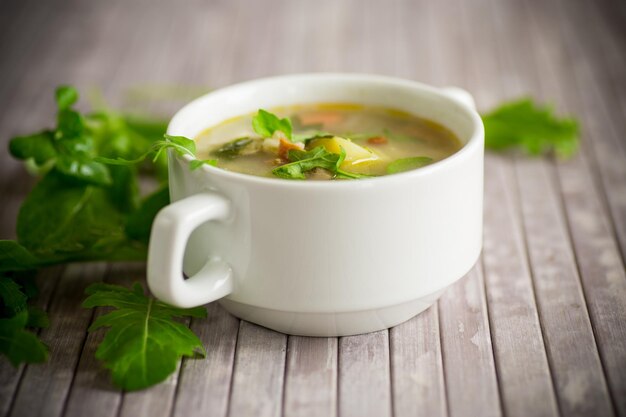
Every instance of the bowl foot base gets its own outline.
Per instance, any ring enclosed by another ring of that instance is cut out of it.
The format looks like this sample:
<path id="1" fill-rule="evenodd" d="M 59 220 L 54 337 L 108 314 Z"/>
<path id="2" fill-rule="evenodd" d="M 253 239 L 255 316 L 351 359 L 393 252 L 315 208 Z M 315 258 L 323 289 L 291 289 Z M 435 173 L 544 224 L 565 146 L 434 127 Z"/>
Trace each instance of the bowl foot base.
<path id="1" fill-rule="evenodd" d="M 252 306 L 225 299 L 218 302 L 230 313 L 240 318 L 280 332 L 293 335 L 327 337 L 347 336 L 372 332 L 389 328 L 397 325 L 415 316 L 430 307 L 439 297 L 443 293 L 443 290 L 403 303 L 376 309 L 334 313 L 307 313 L 283 311 Z"/>

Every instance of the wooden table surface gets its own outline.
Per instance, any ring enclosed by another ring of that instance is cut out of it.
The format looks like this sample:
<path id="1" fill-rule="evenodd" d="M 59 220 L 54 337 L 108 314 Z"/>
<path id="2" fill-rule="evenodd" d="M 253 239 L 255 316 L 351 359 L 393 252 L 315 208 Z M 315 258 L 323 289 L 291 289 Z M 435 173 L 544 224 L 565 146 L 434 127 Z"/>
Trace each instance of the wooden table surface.
<path id="1" fill-rule="evenodd" d="M 9 137 L 53 122 L 52 90 L 59 83 L 73 83 L 85 91 L 98 86 L 113 104 L 121 103 L 125 89 L 139 85 L 201 85 L 216 87 L 263 76 L 312 71 L 366 72 L 399 76 L 440 86 L 457 85 L 470 91 L 483 111 L 506 99 L 526 94 L 555 104 L 559 111 L 575 114 L 582 123 L 582 150 L 569 162 L 490 154 L 486 155 L 484 251 L 479 263 L 429 310 L 393 329 L 360 336 L 324 339 L 286 336 L 237 319 L 209 304 L 209 318 L 190 322 L 209 352 L 205 360 L 184 360 L 178 372 L 163 384 L 141 392 L 127 393 L 114 389 L 93 353 L 102 335 L 85 333 L 95 314 L 80 307 L 86 285 L 100 280 L 125 283 L 144 279 L 144 265 L 69 265 L 40 272 L 41 305 L 49 311 L 52 325 L 40 333 L 52 352 L 47 364 L 15 368 L 0 360 L 0 416 L 343 416 L 626 416 L 626 279 L 624 265 L 626 250 L 626 2 L 619 0 L 479 0 L 419 1 L 397 0 L 287 0 L 253 1 L 147 0 L 67 1 L 5 0 L 0 3 L 0 135 L 4 148 Z M 4 150 L 0 154 L 0 238 L 13 238 L 18 205 L 34 182 Z"/>

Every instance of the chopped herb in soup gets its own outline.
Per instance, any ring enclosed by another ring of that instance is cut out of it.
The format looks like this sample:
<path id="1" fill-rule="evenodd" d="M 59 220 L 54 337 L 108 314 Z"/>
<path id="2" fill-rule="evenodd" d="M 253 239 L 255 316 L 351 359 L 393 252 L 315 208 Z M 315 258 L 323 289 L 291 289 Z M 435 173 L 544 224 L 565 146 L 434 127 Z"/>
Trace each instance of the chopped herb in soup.
<path id="1" fill-rule="evenodd" d="M 338 179 L 354 179 L 393 174 L 422 167 L 445 158 L 462 148 L 461 142 L 446 128 L 436 123 L 396 110 L 379 107 L 344 104 L 315 104 L 272 109 L 273 113 L 261 109 L 255 114 L 234 118 L 204 131 L 195 138 L 198 159 L 211 160 L 213 164 L 223 169 L 252 175 L 290 179 L 327 180 Z"/>

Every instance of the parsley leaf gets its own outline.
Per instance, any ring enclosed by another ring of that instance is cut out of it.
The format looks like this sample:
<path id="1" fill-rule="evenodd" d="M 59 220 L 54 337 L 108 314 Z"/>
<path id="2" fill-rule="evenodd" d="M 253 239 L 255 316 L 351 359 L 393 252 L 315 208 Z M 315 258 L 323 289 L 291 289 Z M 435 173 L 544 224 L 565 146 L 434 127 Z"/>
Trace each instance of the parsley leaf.
<path id="1" fill-rule="evenodd" d="M 105 327 L 110 328 L 96 351 L 96 357 L 104 362 L 105 367 L 111 370 L 113 381 L 119 387 L 129 391 L 145 388 L 162 381 L 175 370 L 179 359 L 183 356 L 205 355 L 205 350 L 197 336 L 185 325 L 171 319 L 175 317 L 206 317 L 206 309 L 202 307 L 187 309 L 175 308 L 145 295 L 141 285 L 137 283 L 130 289 L 118 285 L 96 284 L 92 285 L 85 290 L 89 296 L 83 303 L 84 307 L 108 306 L 115 307 L 115 310 L 96 319 L 89 329 L 90 332 Z"/>
<path id="2" fill-rule="evenodd" d="M 55 97 L 58 107 L 63 110 L 71 107 L 74 103 L 78 101 L 78 93 L 76 89 L 70 86 L 61 85 L 57 88 L 55 92 Z"/>
<path id="3" fill-rule="evenodd" d="M 494 110 L 482 116 L 485 128 L 485 144 L 486 148 L 498 151 L 510 148 L 521 148 L 531 155 L 545 154 L 553 151 L 559 158 L 567 158 L 572 156 L 576 153 L 579 143 L 579 130 L 578 123 L 572 118 L 557 118 L 550 107 L 536 105 L 532 100 L 527 98 L 503 104 Z"/>
<path id="4" fill-rule="evenodd" d="M 9 240 L 0 240 L 0 271 L 9 271 L 30 270 L 38 266 L 40 262 L 40 260 L 24 247 L 15 241 Z"/>
<path id="5" fill-rule="evenodd" d="M 252 125 L 255 132 L 264 138 L 272 137 L 276 131 L 280 131 L 284 133 L 287 138 L 291 140 L 292 136 L 292 121 L 288 118 L 280 119 L 275 115 L 263 109 L 259 109 L 257 115 L 252 120 Z"/>
<path id="6" fill-rule="evenodd" d="M 14 366 L 18 366 L 21 362 L 34 363 L 44 362 L 47 358 L 47 348 L 37 337 L 34 333 L 27 331 L 26 328 L 29 323 L 29 310 L 24 310 L 9 318 L 0 318 L 0 353 L 4 354 Z"/>
<path id="7" fill-rule="evenodd" d="M 27 301 L 33 294 L 28 289 L 27 282 L 18 283 L 15 278 L 2 274 L 0 278 L 0 353 L 4 354 L 15 367 L 23 362 L 32 363 L 44 362 L 47 357 L 47 347 L 38 339 L 37 335 L 27 330 L 28 327 L 47 327 L 48 321 L 45 312 L 27 305 Z"/>

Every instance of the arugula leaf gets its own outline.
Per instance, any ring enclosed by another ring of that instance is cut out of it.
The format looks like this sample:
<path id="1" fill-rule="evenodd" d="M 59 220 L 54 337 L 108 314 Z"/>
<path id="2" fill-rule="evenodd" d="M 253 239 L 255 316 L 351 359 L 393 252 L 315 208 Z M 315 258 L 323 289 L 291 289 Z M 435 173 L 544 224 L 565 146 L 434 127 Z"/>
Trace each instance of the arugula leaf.
<path id="1" fill-rule="evenodd" d="M 111 179 L 108 167 L 92 159 L 96 151 L 94 139 L 88 131 L 82 115 L 71 108 L 78 98 L 78 92 L 71 87 L 64 86 L 57 88 L 56 97 L 58 109 L 56 128 L 52 131 L 47 130 L 33 135 L 16 137 L 12 139 L 9 145 L 9 149 L 12 155 L 19 159 L 31 160 L 39 167 L 50 164 L 49 168 L 54 168 L 60 173 L 75 181 L 89 184 L 110 185 Z"/>
<path id="2" fill-rule="evenodd" d="M 67 109 L 77 102 L 79 97 L 78 92 L 74 87 L 62 85 L 57 88 L 55 92 L 55 97 L 58 107 L 62 110 Z"/>
<path id="3" fill-rule="evenodd" d="M 15 241 L 7 240 L 0 240 L 0 271 L 9 271 L 30 270 L 39 266 L 40 262 L 38 258 L 34 256 L 31 252 Z"/>
<path id="4" fill-rule="evenodd" d="M 279 131 L 283 132 L 288 139 L 292 140 L 292 121 L 288 118 L 280 119 L 275 115 L 263 109 L 259 109 L 257 115 L 252 120 L 252 125 L 255 132 L 261 136 L 267 138 L 272 137 L 275 132 Z"/>
<path id="5" fill-rule="evenodd" d="M 47 358 L 47 349 L 34 333 L 27 331 L 26 327 L 45 327 L 48 323 L 47 317 L 43 311 L 27 305 L 29 294 L 28 287 L 20 284 L 13 278 L 3 274 L 0 278 L 0 353 L 4 354 L 15 367 L 23 362 L 33 363 L 42 362 Z"/>
<path id="6" fill-rule="evenodd" d="M 212 153 L 215 155 L 224 158 L 231 158 L 235 157 L 240 154 L 241 150 L 248 146 L 248 145 L 254 141 L 248 137 L 241 137 L 228 142 Z"/>
<path id="7" fill-rule="evenodd" d="M 119 157 L 115 159 L 103 157 L 97 157 L 96 161 L 107 164 L 127 167 L 135 165 L 143 161 L 150 154 L 154 153 L 153 162 L 158 160 L 166 149 L 172 149 L 182 156 L 186 154 L 195 158 L 196 147 L 194 141 L 182 136 L 173 136 L 165 134 L 164 137 L 166 139 L 155 142 L 151 149 L 145 153 L 134 159 L 125 159 Z M 217 166 L 217 160 L 213 159 L 201 160 L 195 159 L 190 162 L 190 169 L 194 170 L 205 164 L 213 166 Z M 230 150 L 235 151 L 234 148 Z"/>
<path id="8" fill-rule="evenodd" d="M 36 164 L 40 166 L 55 158 L 58 155 L 53 143 L 53 132 L 47 130 L 27 136 L 19 136 L 12 139 L 9 145 L 9 151 L 13 157 L 24 160 L 33 159 Z"/>
<path id="9" fill-rule="evenodd" d="M 112 203 L 108 197 L 106 189 L 89 185 L 69 183 L 62 177 L 52 171 L 38 183 L 23 203 L 18 214 L 17 227 L 18 242 L 37 256 L 49 256 L 57 252 L 73 252 L 82 251 L 95 245 L 99 240 L 114 237 L 120 240 L 124 239 L 121 214 Z"/>
<path id="10" fill-rule="evenodd" d="M 559 158 L 569 158 L 577 151 L 579 140 L 578 134 L 579 130 L 578 123 L 572 118 L 557 118 L 550 107 L 537 105 L 531 99 L 527 98 L 503 104 L 492 111 L 482 116 L 485 128 L 485 144 L 486 148 L 498 151 L 510 148 L 520 148 L 532 155 L 544 154 L 553 151 Z"/>
<path id="11" fill-rule="evenodd" d="M 182 356 L 206 355 L 200 340 L 187 326 L 171 319 L 186 317 L 206 317 L 206 309 L 202 307 L 187 309 L 176 308 L 146 296 L 140 283 L 135 283 L 132 290 L 118 285 L 94 284 L 87 288 L 88 298 L 84 301 L 83 306 L 89 308 L 104 306 L 116 307 L 114 311 L 96 319 L 89 329 L 90 332 L 105 327 L 110 327 L 96 352 L 96 357 L 104 362 L 104 366 L 111 370 L 114 383 L 121 388 L 129 391 L 142 389 L 162 381 L 175 370 L 178 362 Z"/>
<path id="12" fill-rule="evenodd" d="M 67 177 L 91 184 L 104 185 L 110 185 L 112 182 L 109 170 L 104 164 L 97 162 L 85 156 L 69 155 L 59 155 L 56 162 L 56 167 L 58 171 Z"/>
<path id="13" fill-rule="evenodd" d="M 33 306 L 29 306 L 27 310 L 28 310 L 28 320 L 26 326 L 33 328 L 45 328 L 49 327 L 49 319 L 45 311 L 37 307 Z"/>
<path id="14" fill-rule="evenodd" d="M 146 243 L 148 243 L 152 223 L 158 212 L 170 202 L 169 188 L 164 186 L 145 198 L 142 202 L 139 208 L 135 212 L 128 216 L 125 227 L 125 231 L 126 235 L 133 239 Z"/>
<path id="15" fill-rule="evenodd" d="M 322 168 L 328 170 L 338 178 L 353 179 L 370 177 L 366 175 L 353 173 L 344 171 L 339 168 L 345 158 L 345 150 L 341 147 L 341 154 L 332 153 L 328 151 L 322 146 L 318 146 L 308 151 L 291 149 L 288 153 L 288 158 L 291 162 L 277 167 L 271 171 L 273 174 L 279 177 L 287 179 L 306 179 L 305 173 L 316 168 Z"/>
<path id="16" fill-rule="evenodd" d="M 39 340 L 35 334 L 26 330 L 26 328 L 29 323 L 29 314 L 28 310 L 24 310 L 9 318 L 0 318 L 0 353 L 4 354 L 14 366 L 18 366 L 21 362 L 34 363 L 40 363 L 46 361 L 48 352 L 46 346 Z"/>
<path id="17" fill-rule="evenodd" d="M 165 140 L 159 141 L 154 144 L 157 150 L 154 159 L 158 158 L 160 153 L 167 149 L 171 149 L 175 150 L 178 154 L 182 156 L 187 155 L 191 156 L 195 158 L 196 149 L 194 141 L 190 139 L 183 136 L 174 136 L 166 134 L 164 136 Z"/>
<path id="18" fill-rule="evenodd" d="M 315 139 L 329 137 L 333 137 L 334 135 L 328 132 L 319 130 L 314 130 L 316 131 L 311 131 L 303 133 L 292 133 L 292 142 L 304 142 L 306 143 Z"/>
<path id="19" fill-rule="evenodd" d="M 324 147 L 320 146 L 308 151 L 291 149 L 288 153 L 288 159 L 293 162 L 282 165 L 272 170 L 273 174 L 282 178 L 291 179 L 306 179 L 304 173 L 317 168 L 323 168 L 332 172 L 336 171 L 340 155 L 328 152 Z"/>
<path id="20" fill-rule="evenodd" d="M 26 309 L 27 303 L 27 296 L 22 291 L 20 285 L 13 280 L 6 276 L 0 276 L 0 297 L 2 309 L 0 311 L 2 313 L 1 317 L 12 316 Z"/>
<path id="21" fill-rule="evenodd" d="M 421 156 L 414 157 L 402 158 L 394 161 L 389 164 L 386 169 L 388 174 L 392 174 L 411 170 L 425 166 L 433 162 L 432 158 Z"/>

